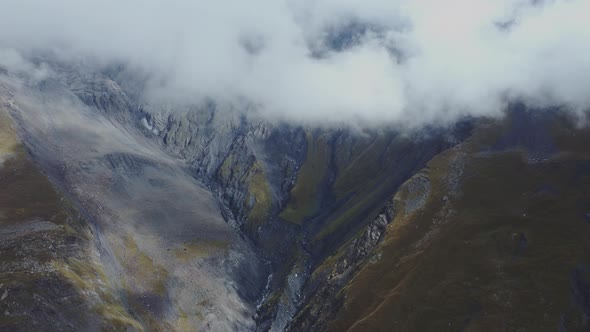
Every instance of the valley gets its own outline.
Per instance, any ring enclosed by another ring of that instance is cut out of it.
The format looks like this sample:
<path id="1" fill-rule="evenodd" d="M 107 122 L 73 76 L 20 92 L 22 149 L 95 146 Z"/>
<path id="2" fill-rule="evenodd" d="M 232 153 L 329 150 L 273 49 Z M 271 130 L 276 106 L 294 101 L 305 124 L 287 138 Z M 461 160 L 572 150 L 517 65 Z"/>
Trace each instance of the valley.
<path id="1" fill-rule="evenodd" d="M 95 72 L 55 66 L 55 75 L 39 81 L 5 74 L 1 84 L 1 183 L 2 259 L 0 291 L 9 294 L 2 300 L 0 328 L 11 329 L 25 321 L 59 330 L 94 330 L 332 331 L 515 330 L 587 329 L 588 257 L 588 177 L 590 131 L 560 110 L 531 110 L 518 103 L 511 106 L 503 118 L 466 118 L 452 125 L 409 130 L 394 126 L 364 128 L 294 124 L 266 120 L 224 104 L 175 105 L 147 100 L 133 88 L 137 83 L 133 74 L 121 68 Z"/>

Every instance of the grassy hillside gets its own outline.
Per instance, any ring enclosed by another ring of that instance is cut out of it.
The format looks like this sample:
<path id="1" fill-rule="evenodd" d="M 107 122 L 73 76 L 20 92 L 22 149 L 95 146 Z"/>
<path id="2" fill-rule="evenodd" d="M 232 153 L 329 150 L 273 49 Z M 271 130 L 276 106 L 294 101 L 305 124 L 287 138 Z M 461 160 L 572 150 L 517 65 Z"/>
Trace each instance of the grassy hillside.
<path id="1" fill-rule="evenodd" d="M 558 151 L 542 158 L 532 157 L 535 146 L 525 146 L 527 132 L 519 132 L 520 138 L 511 137 L 514 118 L 508 117 L 503 124 L 480 127 L 467 142 L 434 158 L 419 176 L 428 178 L 430 189 L 424 204 L 414 209 L 406 187 L 395 195 L 398 208 L 383 241 L 372 257 L 338 295 L 344 304 L 327 325 L 329 330 L 372 331 L 528 331 L 587 330 L 589 253 L 590 215 L 590 130 L 575 128 L 564 118 L 553 118 L 541 123 L 552 144 L 559 147 Z"/>

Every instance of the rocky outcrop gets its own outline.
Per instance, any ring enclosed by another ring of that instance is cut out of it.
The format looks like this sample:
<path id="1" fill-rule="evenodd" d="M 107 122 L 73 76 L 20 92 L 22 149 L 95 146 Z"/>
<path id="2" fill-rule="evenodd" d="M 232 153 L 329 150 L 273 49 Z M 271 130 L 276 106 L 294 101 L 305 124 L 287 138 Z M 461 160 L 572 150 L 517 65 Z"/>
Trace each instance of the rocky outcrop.
<path id="1" fill-rule="evenodd" d="M 194 106 L 172 106 L 142 101 L 140 96 L 133 116 L 134 126 L 163 146 L 172 155 L 183 160 L 197 178 L 213 191 L 220 200 L 225 219 L 258 248 L 262 256 L 269 261 L 273 275 L 257 316 L 260 328 L 282 329 L 298 312 L 302 305 L 301 295 L 308 291 L 308 276 L 327 258 L 363 231 L 376 232 L 372 221 L 395 193 L 400 185 L 423 167 L 430 158 L 448 146 L 461 140 L 469 130 L 468 126 L 446 129 L 431 129 L 406 135 L 390 130 L 357 131 L 350 129 L 313 128 L 258 120 L 254 113 L 244 113 L 229 106 L 211 102 Z M 128 85 L 120 74 L 111 75 L 122 86 Z M 359 262 L 367 258 L 361 255 Z"/>
<path id="2" fill-rule="evenodd" d="M 380 212 L 378 216 L 368 225 L 362 233 L 349 244 L 343 247 L 340 252 L 336 254 L 335 261 L 327 260 L 314 271 L 314 275 L 308 282 L 303 293 L 302 308 L 288 326 L 287 330 L 300 331 L 321 331 L 326 330 L 328 322 L 336 315 L 343 303 L 341 291 L 348 284 L 355 273 L 361 266 L 379 258 L 379 254 L 375 254 L 375 249 L 381 240 L 386 230 L 387 225 L 392 221 L 395 213 L 395 203 L 391 200 Z"/>

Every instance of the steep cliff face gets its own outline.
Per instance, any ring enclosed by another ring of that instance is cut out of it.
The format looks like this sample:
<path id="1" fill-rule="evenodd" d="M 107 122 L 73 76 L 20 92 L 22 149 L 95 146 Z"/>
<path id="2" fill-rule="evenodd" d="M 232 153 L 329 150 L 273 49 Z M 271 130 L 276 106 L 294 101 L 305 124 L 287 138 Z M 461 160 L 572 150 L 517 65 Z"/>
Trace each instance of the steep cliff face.
<path id="1" fill-rule="evenodd" d="M 404 181 L 420 170 L 434 155 L 462 140 L 471 130 L 469 122 L 462 123 L 453 128 L 439 129 L 430 128 L 419 132 L 407 133 L 389 129 L 359 130 L 331 128 L 315 128 L 268 122 L 211 104 L 194 109 L 171 109 L 144 104 L 137 110 L 135 121 L 148 137 L 152 137 L 174 155 L 184 160 L 196 177 L 205 183 L 218 197 L 223 204 L 226 219 L 260 250 L 261 255 L 269 262 L 271 270 L 267 286 L 260 303 L 257 319 L 259 329 L 283 330 L 298 312 L 308 279 L 315 268 L 334 252 L 353 239 L 356 234 L 372 227 L 372 222 Z"/>

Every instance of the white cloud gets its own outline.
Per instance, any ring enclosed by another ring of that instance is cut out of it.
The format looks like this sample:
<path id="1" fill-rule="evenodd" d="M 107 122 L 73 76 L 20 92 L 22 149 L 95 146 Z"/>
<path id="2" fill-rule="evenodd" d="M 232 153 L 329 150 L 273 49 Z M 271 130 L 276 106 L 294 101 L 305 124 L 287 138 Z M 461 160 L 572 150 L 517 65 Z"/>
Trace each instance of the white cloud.
<path id="1" fill-rule="evenodd" d="M 247 99 L 260 106 L 263 114 L 307 121 L 406 121 L 413 124 L 453 119 L 462 114 L 498 114 L 509 98 L 523 99 L 537 106 L 566 105 L 578 111 L 590 106 L 590 27 L 585 16 L 590 12 L 590 0 L 525 1 L 521 0 L 284 0 L 220 1 L 158 0 L 53 0 L 3 0 L 0 24 L 0 46 L 25 53 L 50 48 L 64 56 L 84 57 L 91 56 L 105 63 L 116 61 L 127 62 L 152 74 L 151 94 L 185 99 L 209 97 L 226 101 Z M 339 29 L 347 29 L 349 40 L 337 34 Z M 330 48 L 330 42 L 343 43 L 338 51 Z"/>

